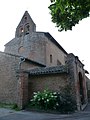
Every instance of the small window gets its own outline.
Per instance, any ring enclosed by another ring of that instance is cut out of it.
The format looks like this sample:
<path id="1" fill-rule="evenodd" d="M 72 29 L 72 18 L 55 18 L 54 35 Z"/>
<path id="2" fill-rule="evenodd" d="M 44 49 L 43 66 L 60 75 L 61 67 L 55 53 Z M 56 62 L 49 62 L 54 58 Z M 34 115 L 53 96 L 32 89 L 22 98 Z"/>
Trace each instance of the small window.
<path id="1" fill-rule="evenodd" d="M 30 30 L 30 26 L 28 24 L 27 26 L 27 31 L 29 31 Z"/>
<path id="2" fill-rule="evenodd" d="M 21 30 L 22 34 L 24 31 L 22 27 Z"/>
<path id="3" fill-rule="evenodd" d="M 28 22 L 25 26 L 25 35 L 29 34 L 30 28 L 30 26 Z"/>
<path id="4" fill-rule="evenodd" d="M 24 19 L 25 22 L 27 22 L 27 16 L 25 16 Z"/>
<path id="5" fill-rule="evenodd" d="M 50 55 L 50 63 L 52 63 L 52 55 Z"/>
<path id="6" fill-rule="evenodd" d="M 22 37 L 24 31 L 23 26 L 20 26 L 19 31 L 19 36 Z"/>
<path id="7" fill-rule="evenodd" d="M 27 20 L 27 17 L 25 17 L 25 20 Z"/>

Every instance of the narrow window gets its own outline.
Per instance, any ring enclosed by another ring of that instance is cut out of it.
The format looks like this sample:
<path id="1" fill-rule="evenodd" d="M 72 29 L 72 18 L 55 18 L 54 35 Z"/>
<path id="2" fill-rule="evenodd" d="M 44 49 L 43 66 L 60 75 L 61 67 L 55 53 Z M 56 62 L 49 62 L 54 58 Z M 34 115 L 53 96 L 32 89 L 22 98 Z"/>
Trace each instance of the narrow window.
<path id="1" fill-rule="evenodd" d="M 21 28 L 21 32 L 24 32 L 23 28 Z"/>
<path id="2" fill-rule="evenodd" d="M 30 28 L 30 27 L 29 23 L 25 25 L 25 35 L 29 34 Z"/>
<path id="3" fill-rule="evenodd" d="M 52 55 L 50 55 L 50 63 L 52 63 Z"/>
<path id="4" fill-rule="evenodd" d="M 19 36 L 21 37 L 22 36 L 24 31 L 23 27 L 22 25 L 19 29 Z"/>
<path id="5" fill-rule="evenodd" d="M 29 31 L 30 30 L 30 26 L 28 24 L 27 26 L 27 31 Z"/>

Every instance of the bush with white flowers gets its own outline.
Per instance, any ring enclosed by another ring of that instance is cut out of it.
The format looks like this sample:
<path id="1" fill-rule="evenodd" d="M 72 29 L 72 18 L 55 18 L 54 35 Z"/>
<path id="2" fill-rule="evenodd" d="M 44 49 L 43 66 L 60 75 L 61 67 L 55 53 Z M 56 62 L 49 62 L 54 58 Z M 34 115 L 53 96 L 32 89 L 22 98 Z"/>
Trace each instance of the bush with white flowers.
<path id="1" fill-rule="evenodd" d="M 39 92 L 34 92 L 33 100 L 32 98 L 30 101 L 33 107 L 34 106 L 35 106 L 42 109 L 52 109 L 52 110 L 56 109 L 58 105 L 57 98 L 57 93 L 56 92 L 52 92 L 48 90 L 45 90 L 41 92 L 37 91 Z"/>
<path id="2" fill-rule="evenodd" d="M 76 102 L 75 102 L 73 98 L 72 100 L 72 96 L 70 92 L 71 89 L 67 86 L 63 91 L 63 93 L 59 93 L 50 91 L 49 90 L 45 90 L 41 92 L 37 91 L 39 92 L 34 92 L 33 98 L 30 100 L 30 106 L 34 107 L 35 108 L 47 110 L 54 110 L 58 111 L 62 113 L 67 113 L 74 112 L 76 109 Z"/>

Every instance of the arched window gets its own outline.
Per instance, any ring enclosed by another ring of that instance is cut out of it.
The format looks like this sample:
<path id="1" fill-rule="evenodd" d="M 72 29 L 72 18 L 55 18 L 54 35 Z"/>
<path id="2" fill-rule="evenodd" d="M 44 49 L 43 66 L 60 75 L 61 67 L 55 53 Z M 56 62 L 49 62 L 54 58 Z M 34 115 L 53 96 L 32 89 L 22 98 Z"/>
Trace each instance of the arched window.
<path id="1" fill-rule="evenodd" d="M 19 35 L 21 38 L 22 34 L 23 36 L 24 30 L 23 26 L 20 26 L 19 29 Z"/>
<path id="2" fill-rule="evenodd" d="M 50 54 L 50 63 L 52 63 L 52 54 Z"/>
<path id="3" fill-rule="evenodd" d="M 27 26 L 27 30 L 29 31 L 30 30 L 30 26 L 28 24 Z"/>
<path id="4" fill-rule="evenodd" d="M 25 35 L 29 34 L 30 28 L 30 27 L 29 23 L 25 25 Z"/>
<path id="5" fill-rule="evenodd" d="M 21 27 L 21 33 L 25 32 L 24 31 L 23 27 L 22 29 Z"/>

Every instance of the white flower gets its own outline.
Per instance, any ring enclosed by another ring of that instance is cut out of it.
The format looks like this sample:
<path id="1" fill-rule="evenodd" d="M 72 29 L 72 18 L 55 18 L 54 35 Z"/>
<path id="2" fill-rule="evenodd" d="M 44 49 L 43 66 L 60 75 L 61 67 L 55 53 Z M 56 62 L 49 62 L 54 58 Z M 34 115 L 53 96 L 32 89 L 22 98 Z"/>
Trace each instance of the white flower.
<path id="1" fill-rule="evenodd" d="M 33 100 L 34 99 L 29 100 L 32 102 Z"/>
<path id="2" fill-rule="evenodd" d="M 38 93 L 34 92 L 33 94 L 36 95 Z"/>
<path id="3" fill-rule="evenodd" d="M 34 95 L 34 98 L 38 97 L 36 96 L 38 95 Z"/>
<path id="4" fill-rule="evenodd" d="M 56 98 L 57 98 L 57 96 L 53 96 Z"/>
<path id="5" fill-rule="evenodd" d="M 58 102 L 57 104 L 56 102 L 56 106 L 59 106 Z"/>
<path id="6" fill-rule="evenodd" d="M 56 95 L 58 93 L 54 92 L 53 94 Z"/>
<path id="7" fill-rule="evenodd" d="M 40 94 L 39 90 L 37 93 Z"/>
<path id="8" fill-rule="evenodd" d="M 46 90 L 43 91 L 46 92 Z"/>
<path id="9" fill-rule="evenodd" d="M 47 102 L 49 102 L 49 99 L 47 99 Z"/>
<path id="10" fill-rule="evenodd" d="M 47 94 L 44 95 L 47 97 Z"/>
<path id="11" fill-rule="evenodd" d="M 41 99 L 44 100 L 44 98 Z"/>
<path id="12" fill-rule="evenodd" d="M 40 99 L 37 100 L 40 101 Z"/>

